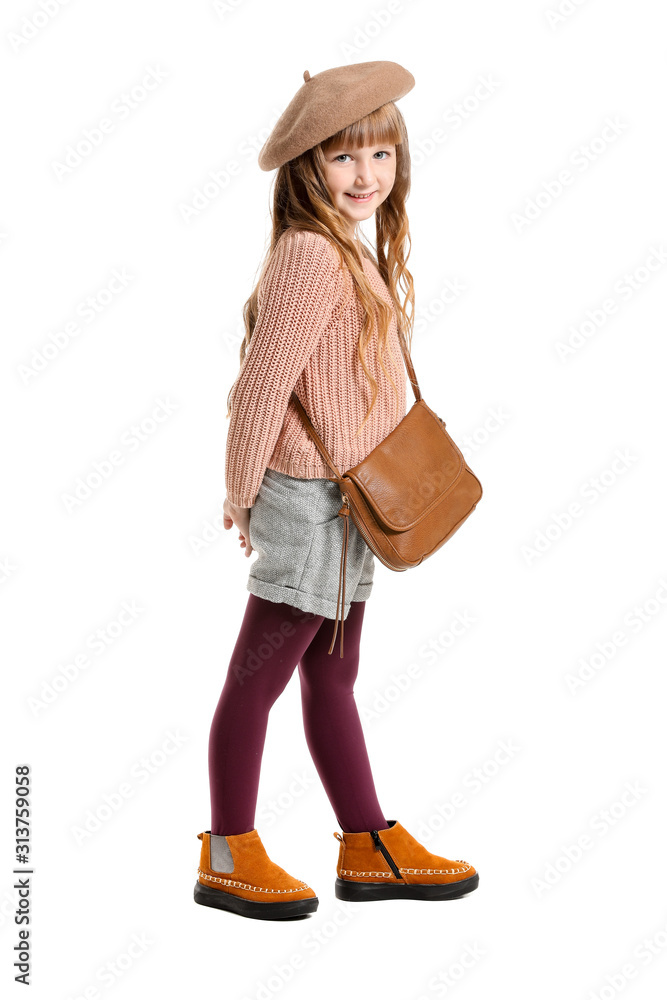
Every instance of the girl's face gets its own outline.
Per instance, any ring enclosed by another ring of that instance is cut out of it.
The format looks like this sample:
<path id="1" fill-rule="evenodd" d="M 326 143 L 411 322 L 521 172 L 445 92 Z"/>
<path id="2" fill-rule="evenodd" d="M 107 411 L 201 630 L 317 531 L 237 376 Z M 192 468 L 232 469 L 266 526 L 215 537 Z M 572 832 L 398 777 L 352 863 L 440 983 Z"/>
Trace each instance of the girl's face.
<path id="1" fill-rule="evenodd" d="M 348 222 L 348 226 L 353 237 L 358 223 L 371 217 L 377 208 L 388 196 L 393 186 L 396 173 L 396 145 L 377 145 L 358 148 L 332 147 L 325 155 L 325 174 L 327 183 L 336 206 Z"/>

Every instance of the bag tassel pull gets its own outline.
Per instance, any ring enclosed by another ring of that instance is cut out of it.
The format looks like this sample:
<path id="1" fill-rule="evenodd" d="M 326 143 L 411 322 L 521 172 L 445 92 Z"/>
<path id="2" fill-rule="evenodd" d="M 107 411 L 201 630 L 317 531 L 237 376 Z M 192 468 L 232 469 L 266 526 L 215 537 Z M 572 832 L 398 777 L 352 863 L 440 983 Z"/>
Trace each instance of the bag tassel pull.
<path id="1" fill-rule="evenodd" d="M 339 614 L 339 606 L 340 608 L 340 658 L 344 656 L 343 645 L 344 619 L 345 597 L 346 561 L 349 533 L 349 520 L 350 514 L 349 503 L 347 495 L 343 493 L 343 505 L 337 514 L 343 517 L 344 523 L 343 542 L 339 578 L 339 587 L 336 614 L 336 623 L 330 648 L 328 652 L 332 653 L 338 628 Z M 342 586 L 342 605 L 341 602 L 341 584 Z"/>

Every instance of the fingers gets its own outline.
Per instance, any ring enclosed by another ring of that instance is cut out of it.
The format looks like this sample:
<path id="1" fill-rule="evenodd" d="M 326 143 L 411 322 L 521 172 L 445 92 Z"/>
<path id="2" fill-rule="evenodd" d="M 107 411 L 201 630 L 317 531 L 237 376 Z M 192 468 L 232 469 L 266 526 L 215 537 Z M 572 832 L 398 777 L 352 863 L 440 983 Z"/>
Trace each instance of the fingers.
<path id="1" fill-rule="evenodd" d="M 245 549 L 245 555 L 250 556 L 254 550 L 250 541 L 249 534 L 245 535 L 242 529 L 239 529 L 238 537 L 240 545 L 240 547 Z M 235 523 L 231 517 L 225 513 L 223 515 L 223 524 L 226 529 L 230 529 Z"/>

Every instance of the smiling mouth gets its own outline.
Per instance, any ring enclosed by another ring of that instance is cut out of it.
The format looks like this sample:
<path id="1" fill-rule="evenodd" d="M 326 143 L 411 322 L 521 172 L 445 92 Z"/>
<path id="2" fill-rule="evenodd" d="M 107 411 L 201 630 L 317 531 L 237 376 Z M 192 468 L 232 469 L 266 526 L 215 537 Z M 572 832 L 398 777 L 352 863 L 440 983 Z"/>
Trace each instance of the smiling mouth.
<path id="1" fill-rule="evenodd" d="M 373 191 L 365 195 L 359 195 L 351 194 L 346 192 L 347 196 L 358 202 L 364 202 L 369 200 L 377 192 Z"/>

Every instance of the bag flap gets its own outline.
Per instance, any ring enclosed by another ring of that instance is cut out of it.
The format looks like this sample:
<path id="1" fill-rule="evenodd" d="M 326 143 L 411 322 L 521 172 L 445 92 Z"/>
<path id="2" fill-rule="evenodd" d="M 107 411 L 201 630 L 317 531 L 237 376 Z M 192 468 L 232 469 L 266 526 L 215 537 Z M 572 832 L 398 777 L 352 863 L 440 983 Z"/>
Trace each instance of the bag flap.
<path id="1" fill-rule="evenodd" d="M 346 472 L 345 477 L 351 479 L 363 494 L 378 520 L 391 530 L 403 531 L 413 527 L 449 493 L 460 477 L 465 467 L 463 455 L 445 429 L 444 423 L 421 398 L 416 401 L 393 431 L 359 464 Z"/>

